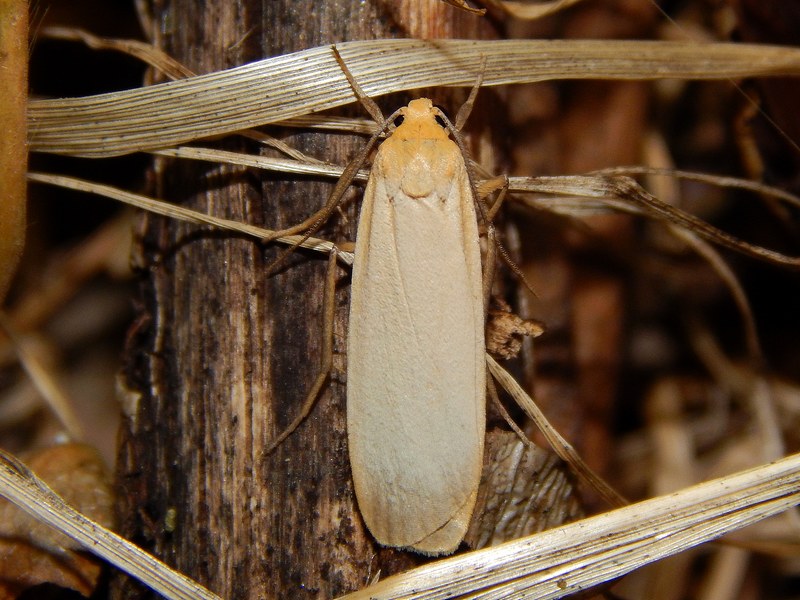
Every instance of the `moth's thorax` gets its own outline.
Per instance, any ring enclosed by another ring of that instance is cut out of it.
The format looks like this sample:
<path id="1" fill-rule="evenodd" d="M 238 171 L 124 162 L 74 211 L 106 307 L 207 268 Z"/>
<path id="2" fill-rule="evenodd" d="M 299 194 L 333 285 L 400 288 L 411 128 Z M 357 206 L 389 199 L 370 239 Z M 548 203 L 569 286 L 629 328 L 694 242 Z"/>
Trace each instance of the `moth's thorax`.
<path id="1" fill-rule="evenodd" d="M 457 172 L 463 169 L 463 159 L 457 145 L 449 137 L 447 132 L 436 120 L 436 112 L 430 100 L 424 98 L 411 101 L 401 112 L 405 120 L 380 147 L 376 162 L 381 175 L 394 186 L 399 188 L 410 198 L 435 197 L 442 198 L 448 196 L 450 187 Z"/>

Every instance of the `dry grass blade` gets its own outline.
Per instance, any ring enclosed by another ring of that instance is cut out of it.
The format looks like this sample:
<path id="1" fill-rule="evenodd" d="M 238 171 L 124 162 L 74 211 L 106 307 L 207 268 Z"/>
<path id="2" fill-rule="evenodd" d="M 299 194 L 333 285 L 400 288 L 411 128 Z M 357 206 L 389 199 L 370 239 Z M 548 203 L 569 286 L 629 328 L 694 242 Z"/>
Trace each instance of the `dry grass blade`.
<path id="1" fill-rule="evenodd" d="M 440 561 L 388 579 L 345 597 L 349 600 L 468 598 L 495 599 L 512 597 L 544 599 L 561 598 L 610 581 L 637 568 L 785 511 L 800 501 L 800 455 L 795 454 L 779 461 L 687 488 L 679 492 L 645 501 L 491 548 Z"/>
<path id="2" fill-rule="evenodd" d="M 773 460 L 782 456 L 786 453 L 785 425 L 780 414 L 778 386 L 756 370 L 737 365 L 727 357 L 705 323 L 696 318 L 691 318 L 688 323 L 691 344 L 707 369 L 724 389 L 729 391 L 746 403 L 754 426 L 759 436 L 759 453 L 755 459 L 759 461 Z M 800 521 L 796 521 L 796 525 L 800 532 Z M 754 360 L 755 366 L 760 364 Z M 800 517 L 795 513 L 795 518 Z"/>
<path id="3" fill-rule="evenodd" d="M 782 189 L 759 182 L 735 177 L 723 176 L 671 169 L 665 169 L 640 166 L 621 166 L 594 171 L 597 175 L 625 175 L 630 176 L 638 174 L 647 175 L 657 175 L 700 182 L 708 184 L 745 190 L 780 200 L 796 207 L 800 207 L 800 198 Z"/>
<path id="4" fill-rule="evenodd" d="M 482 15 L 486 13 L 486 9 L 476 9 L 469 6 L 465 0 L 441 0 L 444 2 L 451 5 L 471 13 L 479 15 Z"/>
<path id="5" fill-rule="evenodd" d="M 689 246 L 693 248 L 698 255 L 702 256 L 725 284 L 729 290 L 741 317 L 749 357 L 753 364 L 762 364 L 762 354 L 754 315 L 748 297 L 741 283 L 734 272 L 713 247 L 703 240 L 694 235 L 691 231 L 674 225 L 669 225 L 670 230 L 674 236 L 681 239 Z"/>
<path id="6" fill-rule="evenodd" d="M 41 596 L 33 591 L 42 584 L 73 590 L 86 597 L 98 591 L 103 560 L 84 552 L 81 546 L 55 529 L 27 514 L 5 498 L 0 497 L 0 595 L 3 599 Z M 106 527 L 110 527 L 113 521 L 113 498 L 111 479 L 102 458 L 94 448 L 80 443 L 61 443 L 26 452 L 26 462 L 59 496 L 86 516 Z"/>
<path id="7" fill-rule="evenodd" d="M 168 598 L 178 600 L 204 599 L 209 600 L 219 600 L 219 597 L 122 538 L 71 508 L 41 480 L 14 457 L 0 450 L 0 493 L 20 508 L 78 542 L 84 548 L 120 568 Z"/>
<path id="8" fill-rule="evenodd" d="M 53 259 L 40 270 L 43 275 L 44 282 L 34 290 L 23 294 L 8 308 L 8 318 L 21 333 L 36 330 L 56 314 L 63 305 L 78 294 L 82 288 L 92 278 L 102 273 L 108 273 L 116 280 L 127 278 L 130 268 L 129 263 L 132 222 L 130 213 L 126 211 L 121 215 L 105 224 L 68 251 L 65 256 L 58 256 Z M 0 356 L 4 353 L 0 345 Z"/>
<path id="9" fill-rule="evenodd" d="M 786 255 L 781 253 L 748 243 L 720 230 L 699 218 L 659 200 L 647 192 L 632 179 L 625 177 L 620 177 L 607 181 L 608 196 L 629 200 L 632 204 L 640 206 L 648 213 L 663 220 L 690 230 L 701 237 L 734 251 L 756 258 L 795 269 L 800 268 L 800 257 Z"/>
<path id="10" fill-rule="evenodd" d="M 159 150 L 152 152 L 156 155 L 207 161 L 217 163 L 232 164 L 276 172 L 329 177 L 338 179 L 344 171 L 342 167 L 335 165 L 253 155 L 209 148 L 189 147 L 180 147 L 172 149 Z M 368 170 L 360 170 L 354 177 L 354 181 L 366 182 L 369 174 Z"/>
<path id="11" fill-rule="evenodd" d="M 701 237 L 718 245 L 748 256 L 775 264 L 793 268 L 800 268 L 800 257 L 787 255 L 746 242 L 735 237 L 686 212 L 655 198 L 631 178 L 619 176 L 611 177 L 589 175 L 585 176 L 555 177 L 509 177 L 509 190 L 516 192 L 534 192 L 570 196 L 578 198 L 597 199 L 597 203 L 581 201 L 579 205 L 568 207 L 584 211 L 588 208 L 595 210 L 600 207 L 613 208 L 624 211 L 645 214 L 651 217 L 686 229 Z M 543 203 L 537 200 L 535 203 L 559 212 L 559 202 Z"/>
<path id="12" fill-rule="evenodd" d="M 634 181 L 619 173 L 653 173 L 676 176 L 722 186 L 738 187 L 772 197 L 796 206 L 800 201 L 796 196 L 770 186 L 734 178 L 683 172 L 664 171 L 632 167 L 620 167 L 585 176 L 549 177 L 512 177 L 508 179 L 508 190 L 516 192 L 533 192 L 571 196 L 588 199 L 595 198 L 598 203 L 580 199 L 578 206 L 568 206 L 561 200 L 547 207 L 554 211 L 589 212 L 611 208 L 634 213 L 647 212 L 653 217 L 675 224 L 676 234 L 682 227 L 720 245 L 755 258 L 796 268 L 800 266 L 800 258 L 784 255 L 737 239 L 699 219 L 652 196 Z M 193 147 L 180 148 L 153 151 L 158 155 L 230 164 L 278 172 L 339 178 L 344 169 L 338 166 L 313 162 L 257 156 L 214 149 Z M 222 227 L 258 236 L 266 230 L 226 221 Z M 359 170 L 352 180 L 367 181 L 368 170 Z M 757 347 L 752 329 L 747 331 L 751 349 Z M 311 248 L 326 252 L 329 246 L 321 246 L 312 240 Z M 174 210 L 195 214 L 195 222 L 199 222 L 199 214 L 178 207 Z M 83 182 L 84 186 L 94 186 L 100 194 L 102 186 Z M 31 178 L 54 177 L 32 174 Z M 348 258 L 342 256 L 344 262 L 351 264 Z M 741 299 L 737 296 L 737 303 L 742 306 Z M 117 190 L 117 194 L 129 194 Z"/>
<path id="13" fill-rule="evenodd" d="M 200 225 L 209 225 L 225 230 L 238 232 L 261 240 L 271 238 L 274 231 L 231 220 L 216 217 L 182 207 L 129 192 L 113 187 L 70 177 L 29 172 L 27 177 L 31 181 L 55 185 L 66 188 L 105 196 L 153 213 Z M 297 235 L 281 237 L 271 240 L 291 246 L 295 245 L 315 251 L 329 253 L 334 250 L 339 260 L 346 264 L 352 264 L 352 254 L 340 250 L 331 242 Z"/>
<path id="14" fill-rule="evenodd" d="M 303 115 L 279 122 L 283 126 L 290 127 L 332 131 L 343 131 L 365 135 L 371 135 L 377 130 L 378 126 L 372 119 L 367 119 L 344 117 L 333 115 Z"/>
<path id="15" fill-rule="evenodd" d="M 75 412 L 72 401 L 50 371 L 45 366 L 34 351 L 30 349 L 30 344 L 17 333 L 5 314 L 0 310 L 0 332 L 4 333 L 11 341 L 17 354 L 18 359 L 31 381 L 64 427 L 72 440 L 80 441 L 85 438 L 83 427 Z"/>
<path id="16" fill-rule="evenodd" d="M 161 50 L 152 45 L 136 40 L 124 40 L 98 37 L 84 30 L 70 27 L 49 26 L 41 29 L 39 33 L 42 37 L 65 40 L 82 41 L 90 48 L 100 50 L 112 50 L 125 53 L 137 58 L 159 70 L 174 79 L 184 78 L 194 76 L 193 72 Z"/>
<path id="17" fill-rule="evenodd" d="M 486 354 L 487 364 L 491 373 L 536 425 L 557 455 L 570 465 L 584 482 L 595 490 L 612 506 L 624 506 L 628 502 L 610 486 L 585 463 L 572 446 L 558 432 L 550 423 L 535 403 L 510 374 L 497 363 L 491 356 Z"/>
<path id="18" fill-rule="evenodd" d="M 225 134 L 351 103 L 353 93 L 327 45 L 252 63 L 240 67 L 149 87 L 83 98 L 32 101 L 28 110 L 31 151 L 100 157 L 167 147 L 198 138 Z M 402 39 L 348 42 L 336 46 L 366 93 L 373 97 L 396 91 L 444 85 L 470 87 L 475 80 L 482 56 L 487 58 L 483 85 L 502 85 L 556 79 L 608 79 L 647 80 L 669 78 L 692 79 L 725 79 L 748 76 L 800 75 L 800 49 L 742 44 L 695 44 L 641 41 L 532 41 L 524 40 L 488 41 L 448 40 L 426 41 Z"/>

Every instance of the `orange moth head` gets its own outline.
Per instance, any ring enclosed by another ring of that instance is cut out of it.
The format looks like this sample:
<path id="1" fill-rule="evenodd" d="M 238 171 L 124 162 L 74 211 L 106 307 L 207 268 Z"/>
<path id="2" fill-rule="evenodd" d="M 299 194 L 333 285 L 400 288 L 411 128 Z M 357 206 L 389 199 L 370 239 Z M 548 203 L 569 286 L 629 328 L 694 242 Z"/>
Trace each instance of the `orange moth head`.
<path id="1" fill-rule="evenodd" d="M 399 111 L 403 118 L 403 122 L 394 130 L 393 137 L 398 135 L 400 139 L 448 139 L 448 132 L 437 122 L 436 118 L 440 113 L 439 109 L 435 108 L 429 98 L 414 99 L 404 108 Z"/>

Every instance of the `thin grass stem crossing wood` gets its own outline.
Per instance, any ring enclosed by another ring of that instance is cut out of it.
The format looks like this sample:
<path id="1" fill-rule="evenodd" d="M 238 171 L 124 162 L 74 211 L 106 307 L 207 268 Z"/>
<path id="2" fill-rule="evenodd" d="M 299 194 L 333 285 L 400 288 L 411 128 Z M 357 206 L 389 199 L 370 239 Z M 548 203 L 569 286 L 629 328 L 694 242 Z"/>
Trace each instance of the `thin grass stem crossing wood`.
<path id="1" fill-rule="evenodd" d="M 435 119 L 439 113 L 428 99 L 417 99 L 400 111 L 404 120 L 378 150 L 367 186 L 359 222 L 353 271 L 348 348 L 347 420 L 350 456 L 358 505 L 366 524 L 379 543 L 435 555 L 453 552 L 464 537 L 474 507 L 483 457 L 486 379 L 481 257 L 473 190 L 462 152 Z"/>

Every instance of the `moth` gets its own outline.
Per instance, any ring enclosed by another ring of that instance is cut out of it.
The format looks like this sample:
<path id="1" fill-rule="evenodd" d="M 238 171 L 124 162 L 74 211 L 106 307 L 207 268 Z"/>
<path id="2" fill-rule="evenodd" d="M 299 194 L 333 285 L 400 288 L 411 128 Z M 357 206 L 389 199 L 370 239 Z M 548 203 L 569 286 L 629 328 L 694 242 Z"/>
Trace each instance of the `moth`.
<path id="1" fill-rule="evenodd" d="M 379 543 L 434 555 L 453 552 L 465 535 L 475 503 L 481 471 L 485 431 L 486 373 L 481 259 L 477 219 L 469 176 L 460 148 L 436 120 L 444 115 L 427 99 L 416 99 L 398 112 L 404 120 L 379 147 L 365 191 L 357 233 L 351 295 L 347 376 L 347 418 L 349 451 L 357 501 L 367 527 Z"/>
<path id="2" fill-rule="evenodd" d="M 487 224 L 487 234 L 493 239 L 491 218 L 477 201 L 477 191 L 465 160 L 466 150 L 457 131 L 468 114 L 480 86 L 480 76 L 453 124 L 429 99 L 417 98 L 385 120 L 376 104 L 364 94 L 335 48 L 333 53 L 361 103 L 381 126 L 357 158 L 348 165 L 323 209 L 299 225 L 272 235 L 289 235 L 304 230 L 306 239 L 331 213 L 383 131 L 390 132 L 377 151 L 366 186 L 359 219 L 352 274 L 347 373 L 347 419 L 350 462 L 357 502 L 366 525 L 379 544 L 435 555 L 453 553 L 465 536 L 476 501 L 483 462 L 486 413 L 485 301 L 491 276 L 482 268 L 477 211 Z M 332 332 L 335 255 L 331 252 L 325 293 L 328 310 L 323 366 L 299 414 L 266 451 L 273 449 L 307 416 L 332 364 Z M 498 190 L 507 180 L 500 178 L 490 186 Z M 494 255 L 490 250 L 485 263 L 492 264 Z"/>

